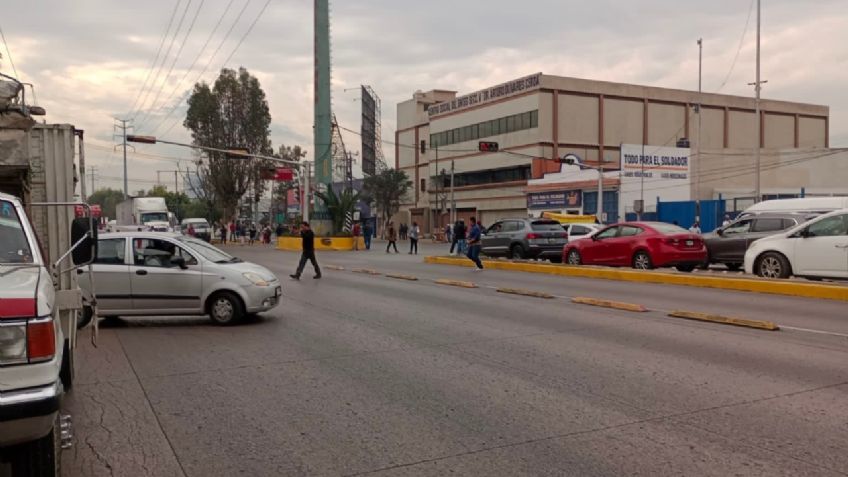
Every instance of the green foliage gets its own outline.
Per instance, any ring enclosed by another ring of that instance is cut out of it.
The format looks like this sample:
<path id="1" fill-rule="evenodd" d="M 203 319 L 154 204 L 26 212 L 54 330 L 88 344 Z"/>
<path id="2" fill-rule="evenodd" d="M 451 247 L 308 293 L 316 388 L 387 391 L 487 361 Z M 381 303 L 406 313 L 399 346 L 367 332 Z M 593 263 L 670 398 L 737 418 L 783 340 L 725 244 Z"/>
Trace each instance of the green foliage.
<path id="1" fill-rule="evenodd" d="M 249 74 L 245 68 L 237 70 L 223 69 L 212 88 L 206 83 L 197 83 L 188 101 L 188 110 L 183 124 L 190 131 L 195 145 L 224 149 L 246 148 L 253 154 L 270 155 L 273 151 L 269 137 L 271 117 L 266 97 L 257 78 Z M 203 192 L 199 195 L 205 200 L 222 208 L 226 218 L 234 217 L 240 199 L 253 185 L 258 192 L 263 190 L 264 182 L 260 180 L 260 171 L 268 165 L 259 160 L 231 158 L 224 153 L 206 152 L 207 158 L 198 169 L 199 182 Z"/>
<path id="2" fill-rule="evenodd" d="M 392 169 L 387 169 L 364 179 L 363 192 L 364 200 L 374 204 L 381 214 L 381 217 L 384 223 L 399 210 L 401 200 L 406 196 L 412 186 L 412 182 L 404 171 Z"/>
<path id="3" fill-rule="evenodd" d="M 315 195 L 323 201 L 332 219 L 333 225 L 333 235 L 341 233 L 344 227 L 345 218 L 349 212 L 352 213 L 360 198 L 360 193 L 351 189 L 344 189 L 340 194 L 336 194 L 331 185 L 327 183 L 327 193 L 315 191 Z"/>
<path id="4" fill-rule="evenodd" d="M 186 211 L 191 201 L 185 193 L 177 193 L 168 191 L 163 185 L 157 185 L 147 192 L 146 196 L 151 197 L 160 197 L 165 198 L 166 204 L 169 211 L 175 214 L 178 220 L 191 217 L 198 217 L 191 215 L 186 215 Z"/>
<path id="5" fill-rule="evenodd" d="M 95 204 L 100 205 L 102 216 L 112 219 L 116 218 L 116 205 L 123 201 L 123 193 L 122 191 L 109 188 L 103 188 L 96 191 L 89 195 L 87 200 L 89 204 Z"/>

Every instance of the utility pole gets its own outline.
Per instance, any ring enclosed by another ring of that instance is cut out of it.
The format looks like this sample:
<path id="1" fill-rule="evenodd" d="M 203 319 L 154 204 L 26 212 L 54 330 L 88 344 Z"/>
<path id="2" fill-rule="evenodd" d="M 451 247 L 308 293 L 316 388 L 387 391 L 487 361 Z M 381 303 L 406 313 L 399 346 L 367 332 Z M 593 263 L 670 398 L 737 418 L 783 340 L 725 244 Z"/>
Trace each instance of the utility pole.
<path id="1" fill-rule="evenodd" d="M 450 220 L 451 225 L 456 222 L 456 208 L 455 197 L 454 193 L 455 181 L 455 166 L 453 158 L 451 161 L 450 192 L 451 209 Z"/>
<path id="2" fill-rule="evenodd" d="M 95 186 L 95 175 L 96 175 L 98 171 L 96 166 L 89 166 L 87 171 L 89 176 L 90 176 L 91 186 L 91 192 L 92 194 L 96 191 Z"/>
<path id="3" fill-rule="evenodd" d="M 761 1 L 757 0 L 757 17 L 756 40 L 756 79 L 754 83 L 748 83 L 755 87 L 755 105 L 756 127 L 757 131 L 756 135 L 757 139 L 755 150 L 755 165 L 756 169 L 755 178 L 755 193 L 754 202 L 757 203 L 761 201 L 761 166 L 760 149 L 762 141 L 762 122 L 760 106 L 761 85 L 768 82 L 761 80 L 760 62 L 761 13 Z"/>
<path id="4" fill-rule="evenodd" d="M 114 118 L 117 122 L 113 127 L 121 130 L 122 144 L 117 147 L 122 147 L 123 151 L 123 185 L 124 199 L 129 198 L 128 189 L 127 160 L 127 129 L 133 129 L 133 125 L 127 125 L 132 119 L 122 119 Z"/>
<path id="5" fill-rule="evenodd" d="M 310 191 L 311 169 L 311 163 L 307 162 L 304 162 L 305 169 L 305 173 L 303 179 L 303 189 L 302 220 L 305 222 L 309 222 Z"/>
<path id="6" fill-rule="evenodd" d="M 696 107 L 697 109 L 698 118 L 696 146 L 696 168 L 695 172 L 696 176 L 695 198 L 696 202 L 696 220 L 700 220 L 700 206 L 701 158 L 701 136 L 702 114 L 702 62 L 703 42 L 701 37 L 697 41 L 699 49 L 699 66 L 698 89 L 698 103 Z"/>

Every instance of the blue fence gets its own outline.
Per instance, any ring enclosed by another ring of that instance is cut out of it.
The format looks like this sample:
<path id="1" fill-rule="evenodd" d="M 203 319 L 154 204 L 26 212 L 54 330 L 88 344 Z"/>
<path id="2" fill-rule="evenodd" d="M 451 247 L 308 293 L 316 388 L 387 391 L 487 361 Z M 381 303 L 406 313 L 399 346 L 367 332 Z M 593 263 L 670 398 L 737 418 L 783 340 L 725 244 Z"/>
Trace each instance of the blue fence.
<path id="1" fill-rule="evenodd" d="M 669 223 L 675 223 L 684 228 L 690 228 L 694 223 L 697 216 L 700 220 L 700 228 L 703 233 L 709 232 L 716 229 L 723 221 L 725 213 L 725 201 L 721 199 L 717 200 L 704 200 L 700 201 L 700 215 L 698 212 L 698 203 L 695 201 L 687 201 L 665 202 L 657 201 L 657 220 Z"/>

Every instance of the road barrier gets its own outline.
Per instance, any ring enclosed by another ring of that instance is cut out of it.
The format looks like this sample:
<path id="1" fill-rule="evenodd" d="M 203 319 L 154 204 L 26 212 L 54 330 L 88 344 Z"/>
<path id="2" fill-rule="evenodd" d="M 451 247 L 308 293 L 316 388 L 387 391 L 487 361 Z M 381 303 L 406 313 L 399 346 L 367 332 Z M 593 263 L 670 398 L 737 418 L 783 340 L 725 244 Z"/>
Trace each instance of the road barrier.
<path id="1" fill-rule="evenodd" d="M 433 283 L 444 285 L 460 287 L 467 288 L 479 288 L 475 283 L 467 281 L 463 281 L 447 279 L 436 279 Z"/>
<path id="2" fill-rule="evenodd" d="M 644 305 L 629 303 L 606 300 L 584 297 L 575 297 L 571 299 L 572 303 L 589 305 L 626 311 L 637 312 L 645 312 L 649 311 Z"/>
<path id="3" fill-rule="evenodd" d="M 389 278 L 405 280 L 410 281 L 418 281 L 418 278 L 414 276 L 409 275 L 395 274 L 386 274 L 385 276 Z"/>
<path id="4" fill-rule="evenodd" d="M 518 263 L 502 260 L 484 260 L 485 267 L 492 269 L 546 274 L 570 277 L 604 279 L 633 282 L 667 284 L 706 288 L 710 288 L 812 298 L 848 301 L 848 286 L 808 283 L 791 280 L 774 280 L 754 278 L 737 278 L 722 276 L 706 276 L 694 274 L 679 274 L 663 272 L 601 267 L 560 265 L 522 262 Z M 437 256 L 427 256 L 424 263 L 472 267 L 473 263 L 469 259 Z"/>
<path id="5" fill-rule="evenodd" d="M 678 318 L 718 323 L 744 327 L 773 331 L 780 330 L 779 326 L 773 322 L 757 320 L 753 320 L 723 316 L 719 315 L 677 310 L 668 313 L 668 316 Z"/>
<path id="6" fill-rule="evenodd" d="M 496 291 L 500 293 L 511 294 L 525 296 L 547 299 L 552 299 L 556 296 L 547 293 L 528 290 L 500 287 L 502 288 L 496 288 Z"/>

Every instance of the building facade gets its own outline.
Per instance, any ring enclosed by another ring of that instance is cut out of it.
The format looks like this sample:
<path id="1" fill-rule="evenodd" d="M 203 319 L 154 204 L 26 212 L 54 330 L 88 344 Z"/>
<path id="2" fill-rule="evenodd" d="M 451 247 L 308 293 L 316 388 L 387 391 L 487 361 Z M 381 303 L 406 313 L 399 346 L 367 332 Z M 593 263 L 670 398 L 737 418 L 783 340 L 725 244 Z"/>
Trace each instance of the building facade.
<path id="1" fill-rule="evenodd" d="M 585 169 L 579 174 L 564 168 L 556 159 L 572 153 L 592 167 L 605 169 L 603 208 L 609 222 L 616 219 L 634 205 L 619 203 L 620 182 L 629 180 L 622 175 L 622 150 L 637 151 L 637 156 L 666 156 L 669 148 L 686 150 L 689 196 L 693 199 L 712 198 L 725 189 L 752 196 L 754 180 L 752 152 L 755 147 L 759 127 L 764 159 L 788 150 L 824 151 L 829 145 L 829 107 L 823 106 L 761 99 L 758 119 L 753 98 L 560 77 L 538 73 L 461 96 L 450 90 L 417 91 L 410 100 L 397 104 L 398 129 L 395 138 L 396 167 L 408 173 L 415 186 L 402 206 L 403 220 L 416 220 L 430 231 L 442 229 L 450 220 L 451 198 L 450 176 L 453 169 L 453 198 L 458 218 L 476 215 L 486 224 L 505 217 L 526 216 L 530 210 L 544 208 L 546 203 L 567 204 L 561 210 L 576 210 L 593 215 L 597 210 L 597 172 Z M 480 152 L 478 141 L 498 142 L 498 152 Z M 651 196 L 664 196 L 663 184 L 651 184 Z M 743 193 L 738 186 L 746 177 L 750 186 Z M 770 186 L 765 177 L 761 188 L 765 196 Z M 727 183 L 716 179 L 721 175 L 730 176 Z M 672 187 L 681 196 L 679 182 Z M 820 167 L 812 160 L 809 167 Z M 779 186 L 786 188 L 786 177 Z M 728 174 L 719 174 L 722 166 Z"/>

